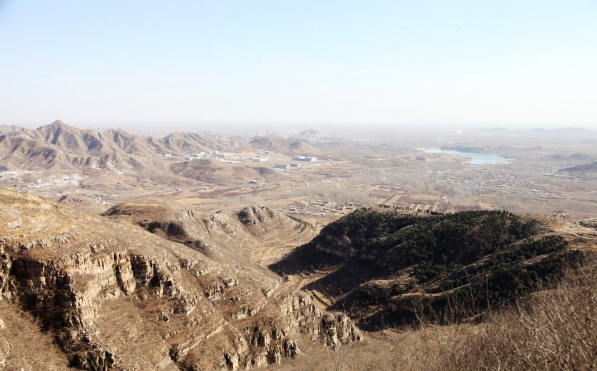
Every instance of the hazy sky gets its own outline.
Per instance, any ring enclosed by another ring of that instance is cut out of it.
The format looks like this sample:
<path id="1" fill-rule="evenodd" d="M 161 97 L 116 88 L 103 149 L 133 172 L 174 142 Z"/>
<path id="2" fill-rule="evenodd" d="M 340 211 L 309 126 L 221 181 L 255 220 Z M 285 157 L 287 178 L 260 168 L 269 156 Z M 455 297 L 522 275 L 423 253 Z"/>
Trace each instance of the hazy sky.
<path id="1" fill-rule="evenodd" d="M 74 126 L 197 125 L 260 123 L 274 126 L 295 123 L 331 123 L 407 125 L 438 124 L 458 126 L 583 126 L 597 129 L 597 0 L 411 0 L 407 1 L 299 0 L 130 1 L 124 0 L 0 0 L 0 124 L 43 125 L 59 118 Z"/>

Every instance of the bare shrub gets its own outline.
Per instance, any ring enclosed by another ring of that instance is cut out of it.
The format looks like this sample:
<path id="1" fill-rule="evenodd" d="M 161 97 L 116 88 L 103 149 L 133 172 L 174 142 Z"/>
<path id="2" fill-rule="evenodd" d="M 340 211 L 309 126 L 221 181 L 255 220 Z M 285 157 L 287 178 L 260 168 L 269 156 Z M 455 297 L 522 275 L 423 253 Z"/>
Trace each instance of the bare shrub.
<path id="1" fill-rule="evenodd" d="M 428 371 L 537 370 L 587 371 L 597 369 L 597 268 L 593 267 L 580 272 L 568 273 L 565 279 L 552 288 L 541 291 L 513 307 L 490 314 L 482 324 L 462 324 L 447 326 L 422 325 L 419 329 L 406 330 L 388 340 L 377 340 L 369 346 L 373 350 L 359 346 L 347 347 L 337 352 L 329 353 L 323 359 L 315 356 L 292 370 L 392 370 Z"/>
<path id="2" fill-rule="evenodd" d="M 485 324 L 471 327 L 467 330 L 471 334 L 457 337 L 452 344 L 443 344 L 442 356 L 434 362 L 438 365 L 432 369 L 456 370 L 594 370 L 597 366 L 597 271 L 593 268 L 582 273 L 568 274 L 567 278 L 553 289 L 539 292 L 518 307 L 503 311 L 492 315 Z"/>

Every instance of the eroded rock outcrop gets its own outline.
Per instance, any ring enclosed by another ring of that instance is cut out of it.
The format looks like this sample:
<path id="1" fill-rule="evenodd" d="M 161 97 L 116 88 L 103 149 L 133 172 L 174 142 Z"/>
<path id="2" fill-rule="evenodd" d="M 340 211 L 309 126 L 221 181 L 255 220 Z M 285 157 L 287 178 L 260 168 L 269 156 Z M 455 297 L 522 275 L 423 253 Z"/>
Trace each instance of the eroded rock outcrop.
<path id="1" fill-rule="evenodd" d="M 361 335 L 348 318 L 341 314 L 326 314 L 317 309 L 307 294 L 287 292 L 280 278 L 242 258 L 246 251 L 234 247 L 235 242 L 246 250 L 255 235 L 246 229 L 240 221 L 224 214 L 193 224 L 197 217 L 185 211 L 182 221 L 172 221 L 185 228 L 168 228 L 162 235 L 149 233 L 133 224 L 80 214 L 68 208 L 55 205 L 34 197 L 0 189 L 0 236 L 0 286 L 2 304 L 32 316 L 52 338 L 71 366 L 89 370 L 126 369 L 190 370 L 199 369 L 239 369 L 281 362 L 284 358 L 299 356 L 299 343 L 308 339 L 333 347 L 360 340 Z M 216 250 L 221 242 L 234 243 L 221 249 L 221 255 L 210 255 L 188 246 L 183 242 L 200 239 Z M 0 362 L 11 362 L 10 350 L 0 337 Z M 18 229 L 14 225 L 15 220 L 21 221 Z"/>

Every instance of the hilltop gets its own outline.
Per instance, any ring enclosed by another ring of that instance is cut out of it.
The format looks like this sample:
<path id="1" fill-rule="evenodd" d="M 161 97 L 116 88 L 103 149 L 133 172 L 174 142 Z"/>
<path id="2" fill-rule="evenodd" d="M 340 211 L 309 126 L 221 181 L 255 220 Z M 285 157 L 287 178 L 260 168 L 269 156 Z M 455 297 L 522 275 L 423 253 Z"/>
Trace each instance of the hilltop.
<path id="1" fill-rule="evenodd" d="M 226 148 L 223 143 L 215 138 L 208 135 L 185 132 L 178 132 L 166 135 L 163 139 L 156 138 L 148 138 L 148 142 L 153 146 L 155 150 L 165 152 L 170 152 L 179 154 L 203 152 L 203 151 L 222 150 Z"/>
<path id="2" fill-rule="evenodd" d="M 597 174 L 597 161 L 594 162 L 580 165 L 579 165 L 559 170 L 559 172 L 566 172 L 572 174 Z"/>
<path id="3" fill-rule="evenodd" d="M 272 135 L 267 136 L 255 137 L 248 143 L 253 148 L 281 153 L 304 154 L 315 155 L 320 152 L 307 142 L 303 140 L 293 139 L 287 139 Z"/>
<path id="4" fill-rule="evenodd" d="M 297 248 L 278 263 L 271 265 L 272 270 L 284 275 L 316 276 L 304 288 L 321 297 L 329 308 L 344 310 L 364 328 L 371 329 L 415 324 L 423 316 L 441 324 L 446 319 L 474 317 L 490 307 L 503 304 L 532 292 L 538 283 L 558 276 L 566 266 L 580 264 L 585 258 L 577 241 L 558 233 L 544 221 L 503 211 L 475 211 L 441 215 L 420 215 L 368 210 L 358 210 L 325 227 L 317 237 L 310 242 Z M 593 237 L 584 243 L 595 247 L 597 236 L 594 232 L 588 232 Z"/>

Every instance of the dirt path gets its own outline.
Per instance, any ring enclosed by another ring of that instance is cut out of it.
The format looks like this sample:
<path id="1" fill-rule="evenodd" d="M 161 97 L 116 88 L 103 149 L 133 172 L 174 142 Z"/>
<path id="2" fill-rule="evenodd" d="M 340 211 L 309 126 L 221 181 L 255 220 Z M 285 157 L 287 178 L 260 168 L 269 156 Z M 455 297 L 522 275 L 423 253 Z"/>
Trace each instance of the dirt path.
<path id="1" fill-rule="evenodd" d="M 316 281 L 327 273 L 323 272 L 316 272 L 309 275 L 299 274 L 286 276 L 283 285 L 291 291 L 296 291 L 303 290 L 311 294 L 316 305 L 322 310 L 326 309 L 335 302 L 336 296 L 316 282 Z M 269 271 L 268 266 L 278 261 L 295 248 L 308 241 L 304 239 L 295 239 L 288 241 L 282 241 L 276 238 L 269 238 L 264 240 L 260 248 L 253 249 L 249 258 L 251 262 L 260 268 Z"/>

